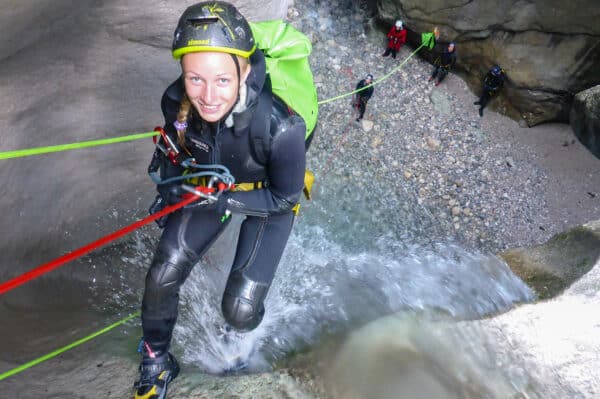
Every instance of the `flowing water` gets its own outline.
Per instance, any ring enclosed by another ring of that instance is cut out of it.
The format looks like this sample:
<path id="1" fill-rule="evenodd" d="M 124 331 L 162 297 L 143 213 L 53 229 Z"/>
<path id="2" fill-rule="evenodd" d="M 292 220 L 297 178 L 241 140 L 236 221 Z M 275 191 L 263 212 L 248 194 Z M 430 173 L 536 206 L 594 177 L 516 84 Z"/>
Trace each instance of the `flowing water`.
<path id="1" fill-rule="evenodd" d="M 224 271 L 205 263 L 194 271 L 183 290 L 181 315 L 175 333 L 176 342 L 184 351 L 184 359 L 210 372 L 221 372 L 236 366 L 241 361 L 248 361 L 252 370 L 268 368 L 270 363 L 296 348 L 318 343 L 323 334 L 344 330 L 392 313 L 408 311 L 456 320 L 474 319 L 506 310 L 516 303 L 532 300 L 532 295 L 528 288 L 510 272 L 506 265 L 494 256 L 469 252 L 452 245 L 440 245 L 434 248 L 415 246 L 406 249 L 389 237 L 373 238 L 371 250 L 356 250 L 341 245 L 321 227 L 305 225 L 299 222 L 289 243 L 266 303 L 267 312 L 261 325 L 254 331 L 244 334 L 223 331 L 223 321 L 218 311 L 224 282 L 223 275 Z"/>
<path id="2" fill-rule="evenodd" d="M 352 166 L 335 165 L 327 172 L 320 163 L 314 167 L 317 176 L 322 176 L 312 201 L 303 205 L 266 301 L 266 316 L 257 329 L 244 334 L 226 330 L 220 311 L 220 301 L 235 246 L 235 239 L 241 218 L 235 218 L 231 226 L 195 268 L 182 288 L 179 315 L 172 348 L 184 365 L 212 374 L 219 374 L 244 366 L 244 373 L 270 370 L 290 353 L 318 346 L 324 337 L 353 330 L 367 323 L 392 314 L 414 315 L 429 320 L 443 320 L 451 325 L 462 321 L 484 318 L 509 310 L 516 304 L 534 300 L 533 293 L 509 269 L 506 264 L 494 255 L 463 247 L 446 239 L 430 211 L 421 207 L 408 188 L 382 196 L 373 194 L 387 185 L 384 177 L 369 187 L 353 187 L 346 182 L 354 173 Z M 150 226 L 115 244 L 91 254 L 70 267 L 71 272 L 50 279 L 35 294 L 38 310 L 28 322 L 17 308 L 7 320 L 14 320 L 13 329 L 3 331 L 9 345 L 3 351 L 3 358 L 21 363 L 32 358 L 31 353 L 43 353 L 55 349 L 139 309 L 145 274 L 157 241 L 158 229 Z M 391 349 L 408 336 L 419 336 L 422 342 L 411 346 L 418 356 L 428 356 L 429 361 L 441 361 L 450 357 L 442 349 L 430 354 L 429 349 L 441 343 L 455 347 L 482 340 L 476 355 L 454 355 L 454 363 L 466 363 L 465 369 L 482 371 L 494 363 L 494 348 L 488 346 L 477 330 L 450 330 L 431 337 L 433 329 L 411 320 L 403 324 L 403 331 L 389 343 Z M 95 351 L 109 351 L 136 361 L 134 349 L 141 330 L 137 321 L 103 339 Z M 518 378 L 505 375 L 493 377 L 500 382 L 528 379 L 519 373 Z M 489 374 L 475 373 L 473 378 L 483 385 Z M 474 383 L 455 379 L 451 386 L 468 387 Z M 28 350 L 17 349 L 22 337 L 28 337 Z M 62 296 L 51 295 L 60 290 Z M 49 294 L 49 300 L 40 299 Z"/>

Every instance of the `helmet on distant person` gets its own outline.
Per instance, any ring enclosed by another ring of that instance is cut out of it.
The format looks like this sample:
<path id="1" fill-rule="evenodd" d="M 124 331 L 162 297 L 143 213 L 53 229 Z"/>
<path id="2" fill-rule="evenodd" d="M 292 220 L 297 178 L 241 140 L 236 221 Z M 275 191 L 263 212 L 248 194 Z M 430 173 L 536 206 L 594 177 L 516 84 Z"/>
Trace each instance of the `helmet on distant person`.
<path id="1" fill-rule="evenodd" d="M 174 36 L 172 47 L 172 54 L 175 59 L 180 59 L 184 54 L 195 52 L 222 52 L 249 58 L 256 48 L 256 44 L 250 27 L 247 21 L 232 4 L 221 1 L 209 1 L 195 4 L 187 8 L 180 17 Z"/>
<path id="2" fill-rule="evenodd" d="M 402 29 L 403 27 L 403 22 L 400 20 L 396 20 L 395 25 L 396 28 L 398 29 Z"/>
<path id="3" fill-rule="evenodd" d="M 495 76 L 499 76 L 501 74 L 502 70 L 499 65 L 496 65 L 491 68 L 491 73 Z"/>
<path id="4" fill-rule="evenodd" d="M 372 81 L 373 79 L 373 75 L 371 74 L 367 74 L 365 79 L 370 80 Z"/>

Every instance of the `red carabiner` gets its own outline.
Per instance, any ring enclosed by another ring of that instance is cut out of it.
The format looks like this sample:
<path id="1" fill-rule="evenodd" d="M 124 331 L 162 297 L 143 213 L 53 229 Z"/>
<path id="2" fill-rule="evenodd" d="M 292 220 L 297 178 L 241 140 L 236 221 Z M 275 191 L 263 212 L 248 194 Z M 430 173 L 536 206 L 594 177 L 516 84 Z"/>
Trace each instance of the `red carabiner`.
<path id="1" fill-rule="evenodd" d="M 154 144 L 158 146 L 165 155 L 170 159 L 172 163 L 176 165 L 178 164 L 177 157 L 179 154 L 179 152 L 171 139 L 167 134 L 163 128 L 158 126 L 153 130 L 159 132 L 163 140 L 164 146 L 165 147 L 161 147 L 159 143 L 158 145 L 158 140 L 157 136 L 153 136 Z"/>

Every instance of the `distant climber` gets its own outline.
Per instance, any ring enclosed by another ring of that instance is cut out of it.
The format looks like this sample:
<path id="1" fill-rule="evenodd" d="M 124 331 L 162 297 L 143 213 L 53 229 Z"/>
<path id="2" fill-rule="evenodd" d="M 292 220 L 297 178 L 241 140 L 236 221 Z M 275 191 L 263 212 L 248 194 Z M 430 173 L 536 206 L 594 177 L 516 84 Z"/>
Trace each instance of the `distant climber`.
<path id="1" fill-rule="evenodd" d="M 480 105 L 479 112 L 480 117 L 484 116 L 483 115 L 483 110 L 487 104 L 489 100 L 499 92 L 503 85 L 505 80 L 505 74 L 503 69 L 499 66 L 495 64 L 488 72 L 484 78 L 483 83 L 483 90 L 480 99 L 473 104 Z"/>
<path id="2" fill-rule="evenodd" d="M 359 113 L 359 115 L 356 121 L 360 121 L 363 117 L 366 110 L 366 106 L 374 91 L 374 89 L 372 85 L 373 81 L 373 75 L 367 73 L 365 79 L 360 80 L 357 85 L 355 90 L 360 90 L 355 95 L 353 103 Z"/>
<path id="3" fill-rule="evenodd" d="M 450 42 L 447 47 L 445 51 L 435 60 L 434 64 L 434 68 L 431 75 L 427 81 L 431 81 L 437 78 L 435 85 L 438 86 L 442 82 L 456 62 L 456 46 L 454 42 Z"/>
<path id="4" fill-rule="evenodd" d="M 386 50 L 381 56 L 386 57 L 391 54 L 395 60 L 397 53 L 400 49 L 402 45 L 406 42 L 407 32 L 403 26 L 403 22 L 401 20 L 397 20 L 394 25 L 390 30 L 387 35 L 388 40 L 388 44 Z"/>

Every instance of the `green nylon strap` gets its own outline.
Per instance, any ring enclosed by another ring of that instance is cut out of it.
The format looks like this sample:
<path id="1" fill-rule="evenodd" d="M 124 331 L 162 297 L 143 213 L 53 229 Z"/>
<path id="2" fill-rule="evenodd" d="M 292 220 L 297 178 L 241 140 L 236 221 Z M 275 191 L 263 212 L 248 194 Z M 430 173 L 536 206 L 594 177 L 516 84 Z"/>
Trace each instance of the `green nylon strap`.
<path id="1" fill-rule="evenodd" d="M 65 346 L 54 351 L 29 362 L 6 372 L 0 374 L 0 381 L 19 373 L 36 365 L 59 355 L 86 342 L 91 340 L 102 334 L 103 334 L 119 326 L 136 317 L 140 316 L 140 312 L 136 312 L 119 321 L 112 324 L 79 340 Z"/>
<path id="2" fill-rule="evenodd" d="M 398 66 L 382 77 L 372 82 L 372 84 L 356 90 L 325 100 L 317 102 L 320 105 L 327 103 L 349 96 L 366 89 L 369 87 L 374 86 L 380 83 L 388 78 L 398 70 L 424 46 L 422 43 L 417 49 L 412 52 L 409 56 L 402 61 Z"/>
<path id="3" fill-rule="evenodd" d="M 41 154 L 82 148 L 128 141 L 130 141 L 155 136 L 160 133 L 154 131 L 152 132 L 142 133 L 107 139 L 89 141 L 69 144 L 19 150 L 4 152 L 0 152 L 0 160 Z M 375 81 L 371 85 L 325 100 L 319 101 L 318 105 L 325 104 L 352 95 L 369 87 L 380 83 L 385 80 L 399 69 L 422 48 L 427 44 L 423 43 L 415 50 L 395 68 L 381 78 Z"/>
<path id="4" fill-rule="evenodd" d="M 106 139 L 94 140 L 75 143 L 51 146 L 26 149 L 4 152 L 0 152 L 0 160 L 5 159 L 30 156 L 47 153 L 63 151 L 88 147 L 97 146 L 116 143 L 135 140 L 155 136 L 159 134 L 158 132 L 154 131 L 152 132 L 148 132 Z"/>

